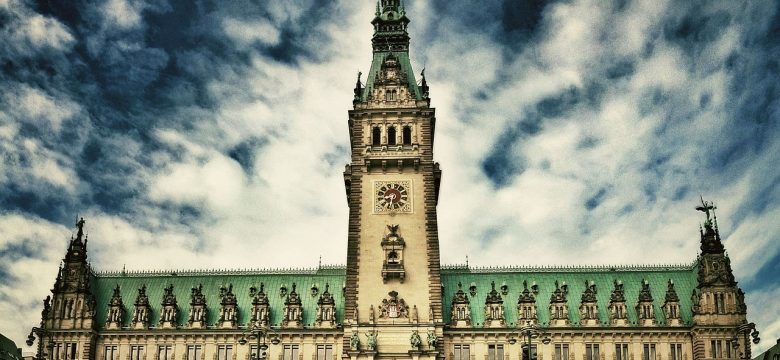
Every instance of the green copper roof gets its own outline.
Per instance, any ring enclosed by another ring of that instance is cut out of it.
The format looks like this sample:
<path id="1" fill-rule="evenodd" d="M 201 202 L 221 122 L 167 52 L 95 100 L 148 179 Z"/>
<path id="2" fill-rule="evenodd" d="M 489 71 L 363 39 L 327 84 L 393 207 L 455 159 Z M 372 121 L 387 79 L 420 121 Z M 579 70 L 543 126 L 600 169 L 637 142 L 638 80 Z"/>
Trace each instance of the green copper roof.
<path id="1" fill-rule="evenodd" d="M 609 300 L 616 280 L 623 283 L 629 323 L 636 326 L 637 318 L 635 307 L 643 279 L 648 281 L 655 306 L 655 317 L 660 326 L 666 322 L 662 310 L 669 280 L 673 281 L 679 300 L 682 322 L 689 325 L 692 319 L 690 295 L 697 285 L 695 265 L 677 266 L 590 267 L 469 268 L 465 266 L 445 266 L 442 270 L 442 281 L 444 294 L 443 313 L 446 322 L 450 317 L 450 306 L 459 281 L 463 284 L 463 289 L 469 296 L 473 326 L 480 327 L 484 322 L 484 309 L 485 299 L 494 280 L 498 291 L 503 284 L 507 285 L 507 295 L 502 295 L 507 326 L 515 326 L 517 319 L 516 301 L 523 289 L 523 281 L 538 285 L 536 300 L 539 320 L 542 325 L 550 323 L 549 302 L 557 281 L 568 286 L 569 319 L 574 327 L 580 322 L 579 308 L 586 281 L 595 283 L 599 317 L 603 327 L 609 324 Z M 337 322 L 343 322 L 344 299 L 342 289 L 345 279 L 345 269 L 341 267 L 329 267 L 320 269 L 267 271 L 198 271 L 171 273 L 99 273 L 93 278 L 92 289 L 97 299 L 97 323 L 103 327 L 113 288 L 119 284 L 126 313 L 124 324 L 129 326 L 138 289 L 145 284 L 152 309 L 151 324 L 157 326 L 163 289 L 173 283 L 179 309 L 178 324 L 184 326 L 188 320 L 191 288 L 202 284 L 208 307 L 208 325 L 216 324 L 220 305 L 219 287 L 231 284 L 238 301 L 240 326 L 247 324 L 251 303 L 249 288 L 264 283 L 270 304 L 272 326 L 281 323 L 285 297 L 280 295 L 280 289 L 284 284 L 290 292 L 293 283 L 297 283 L 297 291 L 303 303 L 303 321 L 308 326 L 315 322 L 317 296 L 311 296 L 311 287 L 316 284 L 321 294 L 327 283 L 336 302 Z M 476 285 L 476 296 L 468 294 L 471 284 Z"/>
<path id="2" fill-rule="evenodd" d="M 407 85 L 410 92 L 416 100 L 421 100 L 422 97 L 416 82 L 413 69 L 411 64 L 408 52 L 374 52 L 370 70 L 366 79 L 366 83 L 361 97 L 361 101 L 368 101 L 368 95 L 373 93 L 374 83 L 384 61 L 388 55 L 393 54 L 397 59 L 401 67 L 401 71 L 405 73 L 407 78 Z"/>
<path id="3" fill-rule="evenodd" d="M 311 296 L 311 287 L 316 284 L 321 294 L 325 289 L 325 284 L 331 285 L 329 290 L 336 302 L 336 314 L 338 323 L 343 321 L 343 296 L 342 289 L 345 277 L 345 270 L 341 266 L 316 270 L 246 271 L 180 272 L 175 275 L 160 273 L 108 273 L 98 274 L 93 278 L 92 289 L 97 301 L 96 319 L 100 327 L 104 328 L 107 311 L 113 288 L 119 285 L 125 310 L 124 326 L 129 326 L 132 320 L 132 313 L 139 288 L 145 285 L 152 311 L 150 318 L 151 326 L 158 326 L 163 289 L 170 284 L 174 284 L 174 292 L 179 307 L 178 322 L 180 326 L 186 324 L 189 316 L 191 288 L 203 284 L 203 293 L 206 297 L 208 312 L 207 324 L 212 325 L 218 321 L 220 304 L 219 290 L 221 286 L 231 284 L 238 303 L 238 322 L 240 326 L 246 325 L 250 315 L 251 300 L 248 289 L 253 286 L 259 287 L 262 282 L 265 286 L 264 290 L 270 302 L 271 325 L 281 324 L 285 297 L 280 295 L 280 289 L 284 284 L 290 293 L 294 282 L 297 286 L 296 291 L 302 300 L 304 325 L 312 325 L 315 321 L 318 296 Z"/>
<path id="4" fill-rule="evenodd" d="M 690 324 L 692 319 L 690 295 L 697 284 L 695 266 L 671 266 L 599 268 L 595 267 L 570 268 L 536 268 L 470 269 L 464 266 L 444 268 L 441 276 L 444 287 L 443 313 L 445 321 L 449 321 L 451 314 L 451 303 L 459 281 L 463 286 L 463 290 L 469 297 L 473 327 L 480 327 L 484 322 L 484 309 L 486 296 L 491 289 L 491 281 L 495 281 L 497 290 L 505 282 L 508 288 L 508 294 L 503 296 L 505 317 L 508 325 L 513 326 L 517 323 L 517 302 L 520 294 L 523 290 L 523 280 L 527 281 L 529 288 L 535 282 L 538 286 L 538 293 L 535 297 L 539 322 L 543 325 L 550 322 L 549 304 L 551 295 L 555 288 L 555 281 L 568 285 L 567 301 L 570 321 L 576 327 L 580 320 L 579 306 L 586 282 L 595 282 L 597 291 L 596 295 L 601 326 L 609 326 L 609 300 L 614 287 L 614 280 L 623 281 L 629 324 L 637 324 L 636 306 L 642 280 L 648 280 L 653 298 L 656 321 L 661 325 L 665 323 L 662 307 L 667 289 L 668 280 L 672 279 L 679 299 L 681 317 L 684 324 Z M 469 288 L 473 283 L 477 289 L 475 297 L 469 294 Z"/>

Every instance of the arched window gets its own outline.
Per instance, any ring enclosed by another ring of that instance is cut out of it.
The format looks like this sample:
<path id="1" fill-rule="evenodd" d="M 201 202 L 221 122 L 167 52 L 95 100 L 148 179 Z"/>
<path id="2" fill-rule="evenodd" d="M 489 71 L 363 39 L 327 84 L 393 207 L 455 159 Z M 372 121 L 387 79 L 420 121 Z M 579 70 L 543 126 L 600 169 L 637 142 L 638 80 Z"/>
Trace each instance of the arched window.
<path id="1" fill-rule="evenodd" d="M 411 145 L 412 141 L 411 131 L 411 127 L 406 125 L 403 129 L 402 135 L 403 139 L 403 144 L 406 145 Z"/>
<path id="2" fill-rule="evenodd" d="M 391 127 L 393 126 L 389 127 L 387 131 L 388 137 L 388 145 L 396 145 L 396 131 L 395 127 Z"/>
<path id="3" fill-rule="evenodd" d="M 381 144 L 381 129 L 378 127 L 374 127 L 372 130 L 372 145 L 377 146 Z"/>

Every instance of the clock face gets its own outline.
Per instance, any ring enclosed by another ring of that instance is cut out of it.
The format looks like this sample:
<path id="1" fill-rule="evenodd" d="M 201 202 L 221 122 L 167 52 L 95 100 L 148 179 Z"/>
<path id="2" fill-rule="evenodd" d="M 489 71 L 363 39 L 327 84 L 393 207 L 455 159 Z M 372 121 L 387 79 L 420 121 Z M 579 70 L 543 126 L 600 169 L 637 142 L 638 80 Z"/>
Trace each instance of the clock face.
<path id="1" fill-rule="evenodd" d="M 411 181 L 406 180 L 404 181 L 374 181 L 374 213 L 385 213 L 412 212 L 411 195 Z"/>

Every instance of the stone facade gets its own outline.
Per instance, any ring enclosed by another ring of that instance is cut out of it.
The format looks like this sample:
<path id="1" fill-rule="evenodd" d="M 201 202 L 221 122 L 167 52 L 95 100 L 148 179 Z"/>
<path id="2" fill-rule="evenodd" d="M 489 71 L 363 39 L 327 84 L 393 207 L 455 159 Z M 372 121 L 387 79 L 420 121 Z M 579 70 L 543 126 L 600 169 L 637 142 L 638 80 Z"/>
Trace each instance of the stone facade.
<path id="1" fill-rule="evenodd" d="M 720 238 L 712 204 L 701 201 L 706 220 L 700 232 L 701 254 L 693 264 L 684 266 L 485 268 L 439 265 L 437 206 L 442 171 L 433 160 L 435 110 L 430 107 L 429 88 L 423 73 L 417 82 L 409 60 L 408 20 L 400 0 L 380 0 L 374 17 L 373 60 L 365 82 L 358 76 L 348 122 L 352 157 L 343 174 L 349 209 L 347 267 L 323 267 L 309 270 L 263 271 L 116 272 L 95 272 L 88 266 L 85 221 L 79 221 L 50 296 L 44 302 L 40 335 L 47 358 L 117 360 L 249 360 L 254 353 L 275 360 L 395 359 L 520 360 L 529 352 L 538 360 L 677 360 L 738 358 L 750 345 L 750 339 L 742 335 L 747 324 L 744 294 L 737 285 Z M 541 333 L 527 348 L 520 327 L 536 325 Z M 268 348 L 256 349 L 258 331 L 264 332 Z"/>

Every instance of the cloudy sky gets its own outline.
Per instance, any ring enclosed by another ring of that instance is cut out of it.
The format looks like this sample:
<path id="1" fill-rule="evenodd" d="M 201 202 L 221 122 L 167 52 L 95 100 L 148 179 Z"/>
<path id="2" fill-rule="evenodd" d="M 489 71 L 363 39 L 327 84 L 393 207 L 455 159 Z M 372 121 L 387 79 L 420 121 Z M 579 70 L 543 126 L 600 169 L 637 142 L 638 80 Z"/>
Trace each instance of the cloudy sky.
<path id="1" fill-rule="evenodd" d="M 320 255 L 324 264 L 345 264 L 347 211 L 341 172 L 348 160 L 347 114 L 357 71 L 369 69 L 372 1 L 181 2 L 0 0 L 0 234 L 0 331 L 21 344 L 30 327 L 39 322 L 40 302 L 48 293 L 78 216 L 86 218 L 91 262 L 97 270 L 316 266 Z M 439 212 L 443 262 L 495 265 L 691 263 L 697 255 L 700 214 L 693 209 L 701 195 L 717 203 L 721 231 L 739 282 L 747 294 L 750 317 L 763 333 L 762 350 L 780 338 L 780 186 L 780 63 L 780 6 L 771 0 L 735 1 L 492 1 L 408 1 L 413 63 L 418 73 L 424 65 L 438 119 L 435 157 L 444 171 Z"/>

